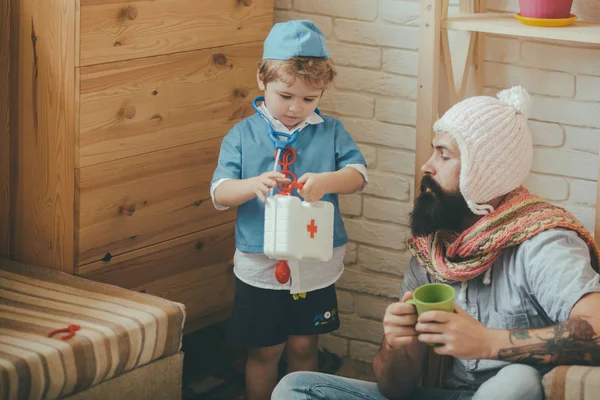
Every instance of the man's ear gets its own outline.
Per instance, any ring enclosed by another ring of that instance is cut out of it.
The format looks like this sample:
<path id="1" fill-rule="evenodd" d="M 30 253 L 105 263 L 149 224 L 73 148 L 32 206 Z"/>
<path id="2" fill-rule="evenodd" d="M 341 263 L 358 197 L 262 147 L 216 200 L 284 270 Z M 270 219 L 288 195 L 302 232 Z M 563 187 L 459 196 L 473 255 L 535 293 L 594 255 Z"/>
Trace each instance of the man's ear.
<path id="1" fill-rule="evenodd" d="M 260 74 L 260 70 L 257 69 L 257 73 L 256 77 L 258 86 L 261 91 L 265 91 L 266 87 L 265 83 L 263 81 Z"/>

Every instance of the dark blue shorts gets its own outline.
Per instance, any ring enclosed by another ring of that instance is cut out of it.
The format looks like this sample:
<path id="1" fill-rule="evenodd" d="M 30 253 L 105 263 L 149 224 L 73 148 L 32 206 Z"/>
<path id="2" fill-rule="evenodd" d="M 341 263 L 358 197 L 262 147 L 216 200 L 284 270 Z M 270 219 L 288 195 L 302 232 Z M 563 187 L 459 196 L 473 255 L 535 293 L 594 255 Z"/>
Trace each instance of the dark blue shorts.
<path id="1" fill-rule="evenodd" d="M 229 333 L 230 340 L 236 345 L 248 347 L 267 347 L 284 343 L 289 335 L 319 335 L 337 330 L 340 324 L 338 312 L 336 291 L 334 285 L 301 295 L 291 295 L 289 291 L 258 288 L 247 284 L 236 278 L 234 304 Z"/>

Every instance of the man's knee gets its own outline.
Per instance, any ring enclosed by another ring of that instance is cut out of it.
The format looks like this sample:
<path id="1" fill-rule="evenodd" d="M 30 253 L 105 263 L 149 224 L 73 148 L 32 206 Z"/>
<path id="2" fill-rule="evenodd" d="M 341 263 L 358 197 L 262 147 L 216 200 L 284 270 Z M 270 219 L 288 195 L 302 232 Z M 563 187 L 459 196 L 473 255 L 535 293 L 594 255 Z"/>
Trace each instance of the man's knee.
<path id="1" fill-rule="evenodd" d="M 506 382 L 510 384 L 511 382 L 518 387 L 519 392 L 523 394 L 523 398 L 535 400 L 536 399 L 543 399 L 543 394 L 542 377 L 539 371 L 530 366 L 519 364 L 513 364 L 503 368 L 506 378 Z"/>
<path id="2" fill-rule="evenodd" d="M 302 371 L 300 372 L 293 372 L 283 377 L 277 385 L 272 395 L 272 400 L 289 399 L 293 399 L 295 394 L 307 394 L 316 380 L 318 379 L 319 373 Z"/>
<path id="3" fill-rule="evenodd" d="M 504 376 L 508 379 L 518 381 L 523 381 L 527 382 L 538 383 L 541 387 L 541 380 L 542 378 L 540 372 L 534 368 L 530 366 L 521 364 L 511 364 L 501 369 L 498 374 Z"/>
<path id="4" fill-rule="evenodd" d="M 541 374 L 534 368 L 530 366 L 519 364 L 511 364 L 501 369 L 497 374 L 484 384 L 477 392 L 474 399 L 519 399 L 519 398 L 532 400 L 543 399 L 543 390 Z"/>

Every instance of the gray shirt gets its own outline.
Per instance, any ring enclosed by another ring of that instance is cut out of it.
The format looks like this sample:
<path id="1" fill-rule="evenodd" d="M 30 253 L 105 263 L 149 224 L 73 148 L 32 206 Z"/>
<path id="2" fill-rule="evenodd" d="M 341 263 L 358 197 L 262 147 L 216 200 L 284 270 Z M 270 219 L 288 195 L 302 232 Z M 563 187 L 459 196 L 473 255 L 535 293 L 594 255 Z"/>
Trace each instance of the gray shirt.
<path id="1" fill-rule="evenodd" d="M 469 281 L 464 301 L 459 298 L 461 283 L 452 284 L 456 292 L 455 302 L 472 316 L 491 329 L 509 330 L 514 329 L 544 328 L 567 320 L 573 307 L 584 294 L 600 291 L 599 275 L 591 268 L 589 248 L 575 232 L 559 229 L 542 232 L 519 246 L 505 250 L 493 265 L 491 273 L 491 282 L 488 286 L 483 283 L 483 275 Z M 467 360 L 455 359 L 452 370 L 445 382 L 445 388 L 475 390 L 480 385 L 496 373 L 498 369 L 510 363 L 496 360 Z M 400 298 L 406 290 L 414 291 L 418 286 L 437 281 L 413 258 L 404 279 Z M 546 373 L 551 367 L 539 366 L 540 373 Z"/>

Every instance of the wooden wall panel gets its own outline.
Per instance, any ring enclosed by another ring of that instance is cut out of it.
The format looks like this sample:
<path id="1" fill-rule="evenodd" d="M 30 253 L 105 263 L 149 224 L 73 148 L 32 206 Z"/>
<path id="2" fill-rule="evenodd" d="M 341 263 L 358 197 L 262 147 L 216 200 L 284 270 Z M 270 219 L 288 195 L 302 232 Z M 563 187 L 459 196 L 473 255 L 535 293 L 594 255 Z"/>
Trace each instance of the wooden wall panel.
<path id="1" fill-rule="evenodd" d="M 273 0 L 222 0 L 218 1 L 196 0 L 156 0 L 152 1 L 120 0 L 81 0 L 81 66 L 100 64 L 110 62 L 161 55 L 263 40 L 273 23 Z"/>
<path id="2" fill-rule="evenodd" d="M 209 188 L 213 173 L 216 166 L 221 139 L 216 138 L 205 141 L 90 166 L 79 169 L 79 204 L 78 208 L 79 234 L 79 252 L 77 266 L 117 255 L 228 222 L 235 219 L 235 208 L 225 212 L 215 210 L 210 197 Z"/>
<path id="3" fill-rule="evenodd" d="M 14 4 L 19 4 L 19 9 L 15 10 L 17 31 L 11 33 L 21 38 L 13 57 L 18 57 L 19 76 L 15 83 L 17 92 L 13 103 L 19 108 L 14 114 L 19 132 L 15 132 L 12 156 L 17 158 L 13 163 L 15 178 L 13 188 L 14 244 L 14 260 L 70 272 L 73 268 L 74 182 L 75 110 L 75 16 L 76 3 L 72 0 L 22 0 Z"/>
<path id="4" fill-rule="evenodd" d="M 9 116 L 10 110 L 9 106 L 10 102 L 10 80 L 9 76 L 10 68 L 10 25 L 10 11 L 11 7 L 10 0 L 2 0 L 0 3 L 0 257 L 8 258 L 10 251 L 10 141 Z"/>
<path id="5" fill-rule="evenodd" d="M 185 304 L 187 311 L 186 322 L 209 316 L 226 317 L 232 305 L 234 280 L 232 260 L 235 249 L 234 221 L 222 225 L 117 256 L 106 262 L 100 261 L 76 269 L 76 274 L 85 278 L 152 294 Z M 194 328 L 198 328 L 196 321 Z"/>
<path id="6" fill-rule="evenodd" d="M 234 124 L 254 113 L 251 104 L 253 98 L 259 94 L 256 84 L 257 60 L 261 58 L 262 42 L 244 44 L 113 63 L 81 68 L 80 147 L 80 167 L 88 166 L 214 138 L 222 138 Z"/>

